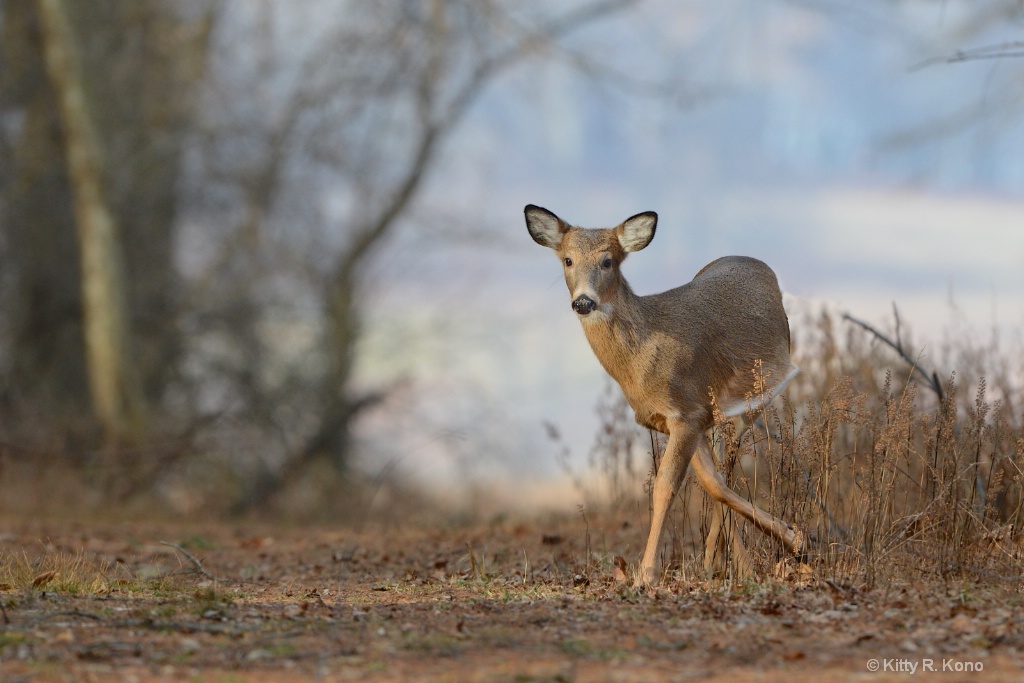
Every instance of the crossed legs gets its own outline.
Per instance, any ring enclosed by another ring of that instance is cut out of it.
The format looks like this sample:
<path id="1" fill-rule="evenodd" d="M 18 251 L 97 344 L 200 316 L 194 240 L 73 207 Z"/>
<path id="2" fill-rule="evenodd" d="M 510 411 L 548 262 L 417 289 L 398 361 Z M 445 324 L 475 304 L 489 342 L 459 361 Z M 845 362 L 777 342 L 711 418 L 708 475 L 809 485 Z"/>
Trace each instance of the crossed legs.
<path id="1" fill-rule="evenodd" d="M 743 516 L 764 532 L 774 537 L 790 551 L 796 553 L 802 551 L 803 539 L 801 534 L 779 519 L 765 512 L 730 489 L 715 466 L 708 443 L 701 431 L 681 421 L 673 420 L 668 423 L 669 438 L 665 453 L 655 479 L 653 493 L 653 510 L 650 533 L 642 562 L 643 576 L 647 584 L 652 585 L 658 582 L 657 559 L 661 536 L 669 509 L 692 459 L 695 474 L 703 488 L 718 502 Z"/>

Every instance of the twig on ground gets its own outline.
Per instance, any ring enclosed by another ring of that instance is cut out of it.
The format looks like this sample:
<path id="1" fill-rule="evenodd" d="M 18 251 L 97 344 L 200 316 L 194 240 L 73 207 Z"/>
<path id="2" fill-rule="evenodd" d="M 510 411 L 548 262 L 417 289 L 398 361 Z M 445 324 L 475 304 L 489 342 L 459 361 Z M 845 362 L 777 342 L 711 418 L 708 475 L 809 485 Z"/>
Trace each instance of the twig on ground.
<path id="1" fill-rule="evenodd" d="M 218 577 L 208 572 L 197 558 L 179 545 L 161 540 L 159 543 L 172 548 L 184 555 L 192 564 L 198 574 L 210 580 L 218 582 L 230 582 L 230 580 Z"/>
<path id="2" fill-rule="evenodd" d="M 44 614 L 35 619 L 32 623 L 37 624 L 50 619 L 60 617 L 76 617 L 90 619 L 96 621 L 103 621 L 103 617 L 98 614 L 77 610 L 61 610 Z"/>
<path id="3" fill-rule="evenodd" d="M 200 633 L 223 634 L 238 636 L 250 633 L 256 633 L 260 631 L 259 626 L 249 625 L 244 625 L 234 622 L 218 623 L 162 621 L 147 618 L 126 620 L 110 624 L 115 628 L 143 628 L 154 631 L 169 631 L 188 634 L 196 632 Z"/>

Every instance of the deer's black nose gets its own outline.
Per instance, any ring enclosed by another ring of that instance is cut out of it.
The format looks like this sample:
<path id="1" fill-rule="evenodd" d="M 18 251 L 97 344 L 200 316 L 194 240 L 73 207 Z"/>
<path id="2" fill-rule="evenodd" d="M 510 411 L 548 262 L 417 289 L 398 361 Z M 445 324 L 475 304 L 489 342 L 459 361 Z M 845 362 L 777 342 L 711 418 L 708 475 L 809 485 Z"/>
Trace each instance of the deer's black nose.
<path id="1" fill-rule="evenodd" d="M 595 301 L 588 296 L 584 295 L 581 295 L 572 302 L 572 307 L 575 312 L 580 315 L 587 315 L 596 309 L 597 305 Z"/>

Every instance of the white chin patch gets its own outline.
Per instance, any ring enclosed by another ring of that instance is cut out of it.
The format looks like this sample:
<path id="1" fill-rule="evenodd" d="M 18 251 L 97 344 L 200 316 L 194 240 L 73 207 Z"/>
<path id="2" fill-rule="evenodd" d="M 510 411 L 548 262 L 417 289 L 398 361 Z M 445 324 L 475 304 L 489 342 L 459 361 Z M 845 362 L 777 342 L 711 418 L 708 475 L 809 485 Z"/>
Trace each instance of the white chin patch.
<path id="1" fill-rule="evenodd" d="M 583 324 L 589 324 L 601 322 L 606 322 L 612 317 L 612 307 L 607 304 L 600 305 L 593 311 L 588 314 L 584 315 L 577 314 L 577 316 Z"/>

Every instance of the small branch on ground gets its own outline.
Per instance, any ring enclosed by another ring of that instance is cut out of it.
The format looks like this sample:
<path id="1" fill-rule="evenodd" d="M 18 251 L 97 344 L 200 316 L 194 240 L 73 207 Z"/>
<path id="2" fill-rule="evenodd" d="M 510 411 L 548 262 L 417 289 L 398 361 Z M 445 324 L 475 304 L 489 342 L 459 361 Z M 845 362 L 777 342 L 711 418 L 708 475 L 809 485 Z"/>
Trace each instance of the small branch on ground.
<path id="1" fill-rule="evenodd" d="M 38 624 L 50 619 L 60 617 L 75 617 L 89 619 L 95 621 L 103 621 L 103 616 L 91 612 L 87 612 L 80 610 L 63 610 L 44 614 L 31 623 Z"/>
<path id="2" fill-rule="evenodd" d="M 179 545 L 161 540 L 159 543 L 172 548 L 184 555 L 192 564 L 196 572 L 207 579 L 218 582 L 231 582 L 230 580 L 218 577 L 208 572 L 197 558 Z"/>

